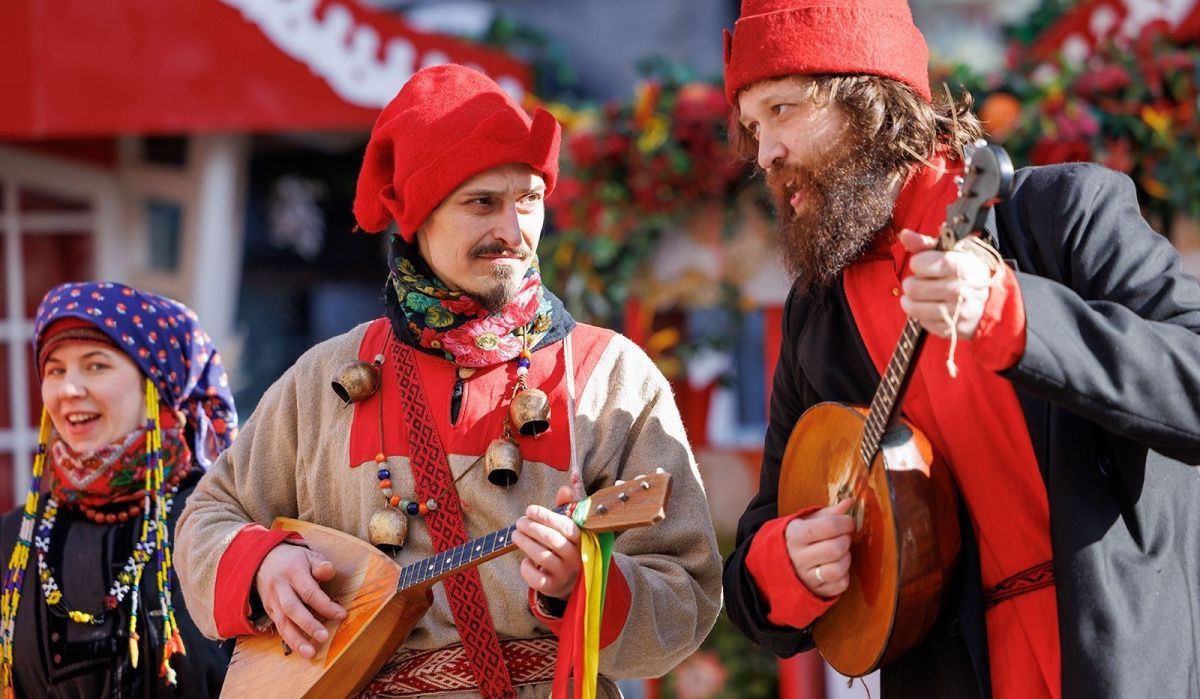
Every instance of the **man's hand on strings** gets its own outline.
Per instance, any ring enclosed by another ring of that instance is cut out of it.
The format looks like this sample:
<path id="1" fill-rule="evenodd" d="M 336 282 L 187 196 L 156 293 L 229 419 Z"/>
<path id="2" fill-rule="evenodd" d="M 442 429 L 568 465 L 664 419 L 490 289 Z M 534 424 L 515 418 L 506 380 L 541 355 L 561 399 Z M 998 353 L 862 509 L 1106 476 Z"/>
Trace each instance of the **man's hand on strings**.
<path id="1" fill-rule="evenodd" d="M 520 569 L 522 577 L 531 589 L 545 596 L 561 599 L 568 598 L 582 567 L 580 548 L 580 530 L 570 518 L 543 506 L 531 505 L 526 509 L 526 514 L 517 521 L 512 540 L 524 554 Z M 559 489 L 556 496 L 556 507 L 572 502 L 571 489 L 564 486 Z"/>
<path id="2" fill-rule="evenodd" d="M 326 619 L 343 619 L 346 615 L 345 609 L 329 598 L 318 584 L 330 580 L 335 576 L 334 565 L 321 554 L 301 546 L 282 544 L 277 546 L 263 559 L 255 578 L 256 589 L 267 613 L 284 641 L 291 648 L 306 658 L 313 658 L 317 648 L 328 639 L 328 631 L 314 613 Z"/>
<path id="3" fill-rule="evenodd" d="M 850 548 L 856 525 L 854 517 L 847 513 L 854 502 L 853 498 L 845 498 L 840 502 L 789 522 L 785 530 L 785 539 L 791 564 L 800 580 L 813 594 L 826 598 L 834 597 L 845 591 L 849 585 L 849 575 L 851 560 Z"/>
<path id="4" fill-rule="evenodd" d="M 980 322 L 990 289 L 991 273 L 985 262 L 975 255 L 959 251 L 942 252 L 934 250 L 937 240 L 906 229 L 900 233 L 900 240 L 906 250 L 913 253 L 909 266 L 912 274 L 903 281 L 900 302 L 904 311 L 930 333 L 942 337 L 950 337 L 950 322 L 953 318 L 961 296 L 962 302 L 956 322 L 958 338 L 972 339 Z"/>

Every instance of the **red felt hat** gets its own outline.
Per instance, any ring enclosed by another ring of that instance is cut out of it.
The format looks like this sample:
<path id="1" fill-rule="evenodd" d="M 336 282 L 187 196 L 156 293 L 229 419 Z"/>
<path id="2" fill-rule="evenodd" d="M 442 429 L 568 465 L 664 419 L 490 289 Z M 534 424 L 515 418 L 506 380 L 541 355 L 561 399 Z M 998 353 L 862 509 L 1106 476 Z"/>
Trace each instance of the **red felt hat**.
<path id="1" fill-rule="evenodd" d="M 759 81 L 793 75 L 834 74 L 867 74 L 883 76 L 906 84 L 927 101 L 931 101 L 928 73 L 929 53 L 922 34 L 915 26 L 906 0 L 743 0 L 740 15 L 733 33 L 724 31 L 725 88 L 728 101 L 735 106 L 739 91 Z"/>
<path id="2" fill-rule="evenodd" d="M 532 118 L 496 83 L 482 73 L 460 65 L 446 64 L 417 71 L 379 116 L 371 133 L 357 185 L 354 213 L 360 228 L 368 232 L 381 232 L 395 219 L 402 237 L 411 242 L 420 226 L 441 201 L 466 180 L 489 169 L 511 163 L 526 163 L 542 174 L 548 196 L 557 179 L 560 126 L 549 112 L 539 107 Z"/>

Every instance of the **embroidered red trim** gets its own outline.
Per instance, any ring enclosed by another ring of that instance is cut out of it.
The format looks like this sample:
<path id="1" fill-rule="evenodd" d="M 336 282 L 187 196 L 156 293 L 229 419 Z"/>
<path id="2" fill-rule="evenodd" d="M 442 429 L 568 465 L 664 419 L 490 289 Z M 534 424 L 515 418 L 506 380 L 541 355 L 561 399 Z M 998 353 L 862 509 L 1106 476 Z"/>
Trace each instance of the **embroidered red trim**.
<path id="1" fill-rule="evenodd" d="M 467 654 L 461 643 L 446 648 L 422 651 L 403 649 L 396 653 L 381 670 L 363 692 L 358 695 L 360 699 L 368 697 L 400 697 L 423 696 L 448 692 L 478 691 L 478 686 L 472 674 Z M 552 682 L 558 647 L 558 641 L 551 637 L 530 639 L 508 639 L 500 642 L 500 650 L 514 686 L 524 686 Z"/>
<path id="2" fill-rule="evenodd" d="M 985 592 L 985 607 L 990 608 L 1008 599 L 1039 589 L 1055 585 L 1053 561 L 1046 561 L 1021 571 L 1005 579 Z"/>
<path id="3" fill-rule="evenodd" d="M 439 508 L 424 516 L 435 550 L 441 552 L 467 541 L 467 533 L 459 499 L 438 433 L 424 393 L 412 348 L 393 339 L 390 344 L 395 363 L 400 392 L 408 409 L 408 440 L 411 451 L 410 463 L 419 500 L 438 498 Z M 516 694 L 505 661 L 478 570 L 472 568 L 444 580 L 444 584 L 450 608 L 465 648 L 465 652 L 483 699 L 515 698 Z"/>

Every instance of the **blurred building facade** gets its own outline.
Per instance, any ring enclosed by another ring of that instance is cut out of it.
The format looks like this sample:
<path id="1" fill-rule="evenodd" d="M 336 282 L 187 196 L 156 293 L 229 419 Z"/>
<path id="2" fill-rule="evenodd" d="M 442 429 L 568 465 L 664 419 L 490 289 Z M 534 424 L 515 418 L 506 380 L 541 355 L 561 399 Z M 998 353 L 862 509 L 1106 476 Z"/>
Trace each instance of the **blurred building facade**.
<path id="1" fill-rule="evenodd" d="M 0 397 L 0 505 L 8 506 L 27 486 L 41 403 L 30 343 L 37 303 L 48 288 L 70 280 L 109 279 L 141 286 L 193 306 L 237 377 L 241 369 L 246 334 L 240 329 L 245 252 L 260 240 L 252 174 L 263 157 L 270 161 L 287 138 L 328 150 L 331 143 L 358 153 L 379 110 L 412 73 L 424 65 L 453 61 L 478 66 L 519 97 L 531 86 L 529 67 L 503 53 L 450 37 L 415 30 L 399 18 L 347 0 L 301 3 L 282 0 L 123 1 L 97 5 L 81 1 L 35 1 L 0 5 L 0 90 L 7 98 L 0 116 Z M 324 212 L 312 210 L 303 181 L 272 182 L 278 213 L 270 228 L 274 247 L 313 257 L 313 231 L 324 227 Z M 285 275 L 262 286 L 268 289 L 309 284 L 310 278 Z M 287 314 L 293 300 L 278 294 L 261 299 Z M 287 348 L 284 367 L 304 348 Z M 351 174 L 358 165 L 351 158 L 340 167 Z M 348 218 L 349 202 L 342 201 L 341 225 Z M 319 328 L 328 335 L 345 328 Z M 329 248 L 344 248 L 339 236 Z"/>

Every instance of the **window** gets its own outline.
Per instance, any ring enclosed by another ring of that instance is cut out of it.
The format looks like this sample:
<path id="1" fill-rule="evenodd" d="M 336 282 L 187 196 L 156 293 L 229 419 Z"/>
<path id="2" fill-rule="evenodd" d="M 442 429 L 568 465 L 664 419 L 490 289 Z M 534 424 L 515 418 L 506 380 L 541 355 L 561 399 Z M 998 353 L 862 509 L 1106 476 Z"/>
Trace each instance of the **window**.
<path id="1" fill-rule="evenodd" d="M 40 417 L 40 392 L 30 340 L 37 306 L 45 292 L 59 283 L 89 279 L 95 274 L 94 221 L 91 203 L 75 196 L 29 185 L 15 172 L 0 172 L 0 349 L 0 511 L 8 509 L 21 498 L 14 490 L 27 487 Z"/>
<path id="2" fill-rule="evenodd" d="M 148 257 L 150 269 L 161 272 L 172 273 L 178 271 L 180 252 L 182 210 L 179 205 L 159 199 L 151 199 L 146 202 L 145 211 L 149 249 Z"/>

